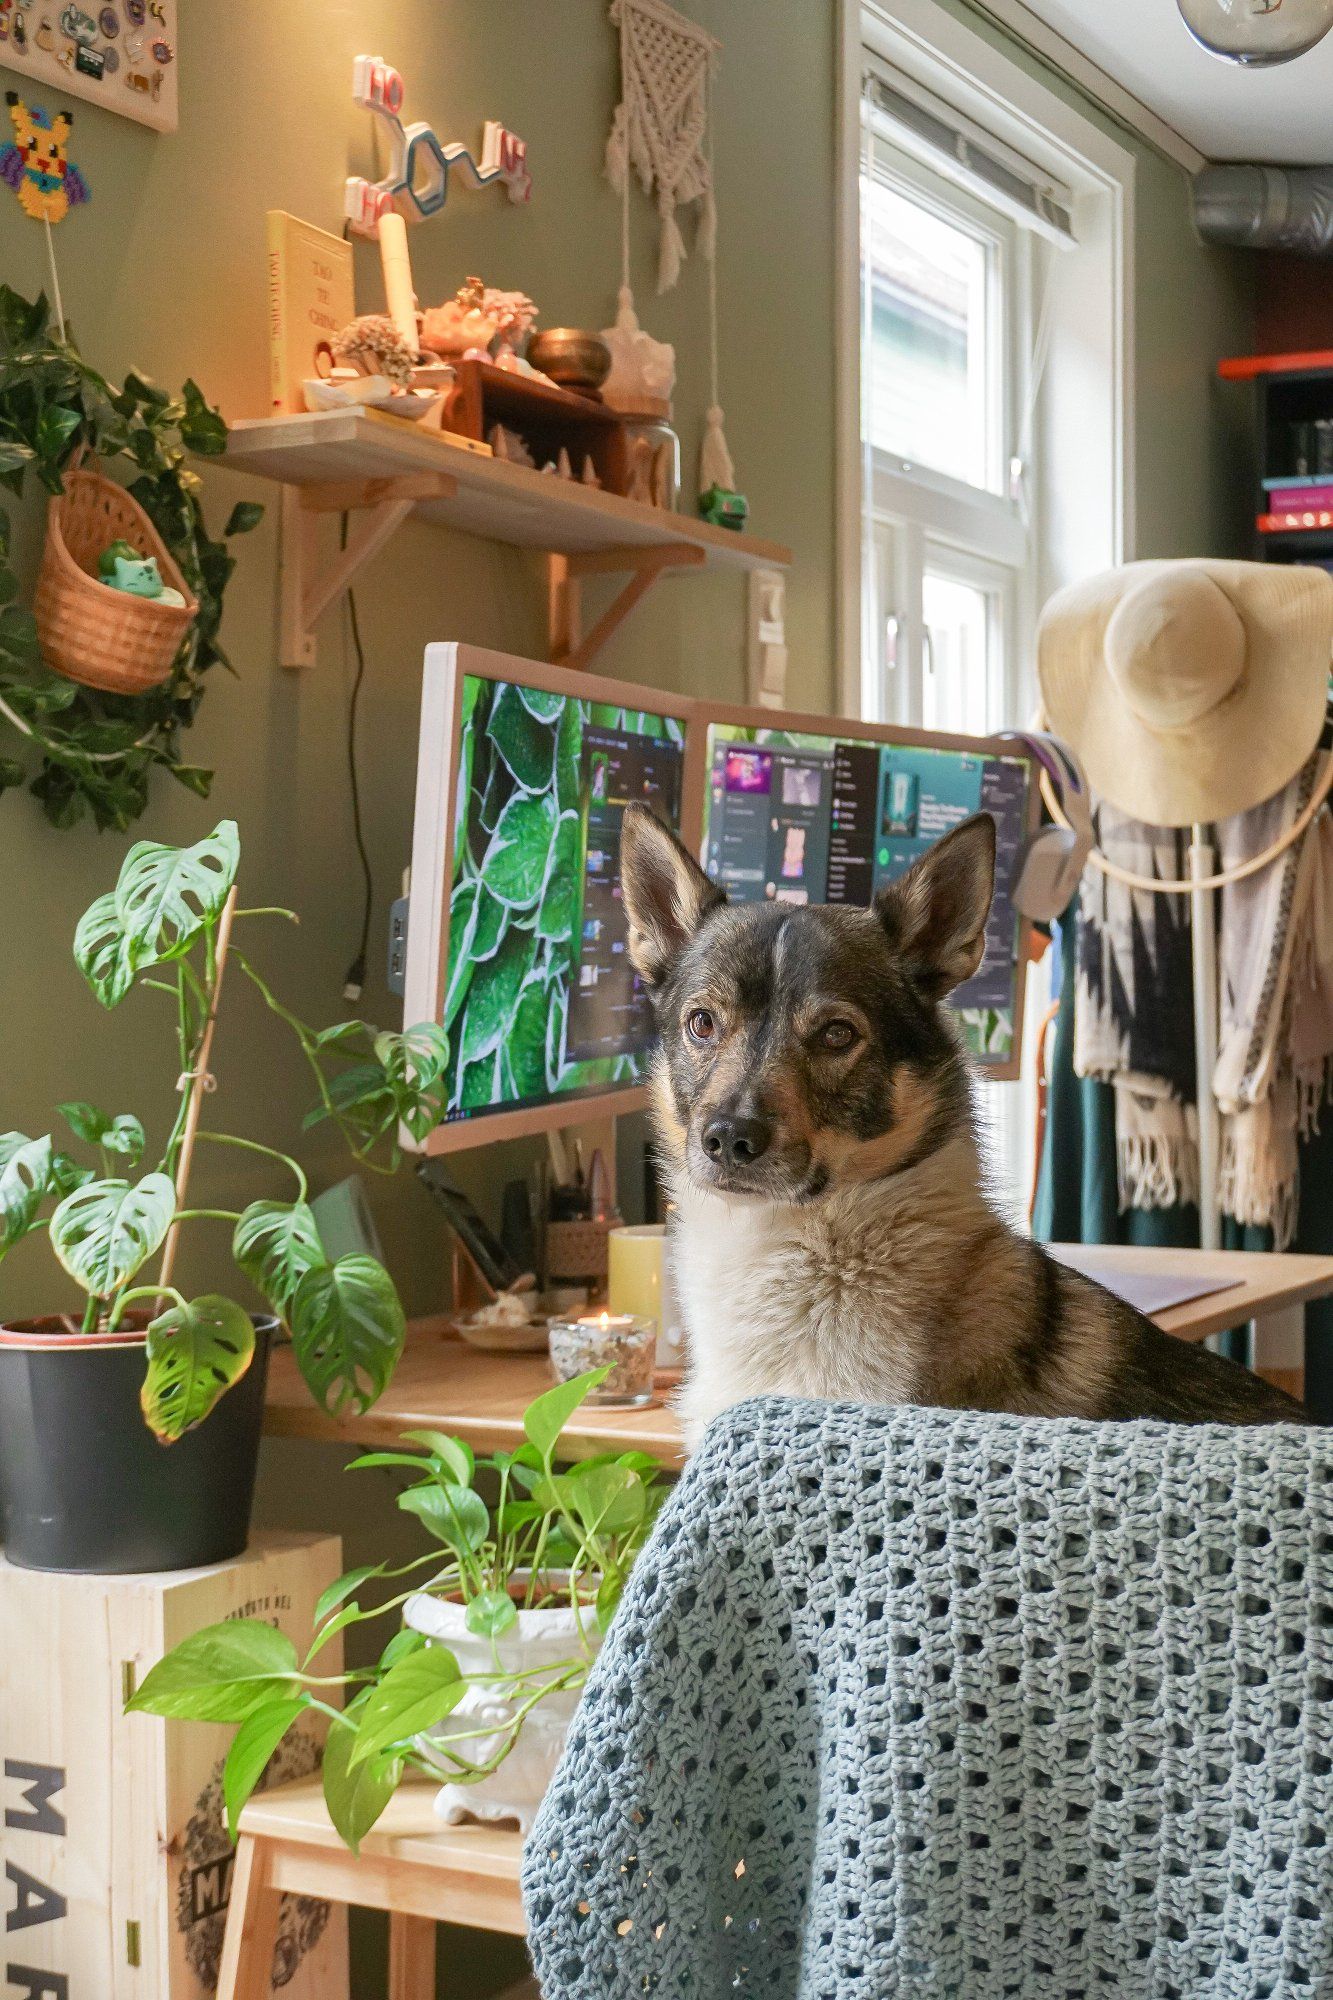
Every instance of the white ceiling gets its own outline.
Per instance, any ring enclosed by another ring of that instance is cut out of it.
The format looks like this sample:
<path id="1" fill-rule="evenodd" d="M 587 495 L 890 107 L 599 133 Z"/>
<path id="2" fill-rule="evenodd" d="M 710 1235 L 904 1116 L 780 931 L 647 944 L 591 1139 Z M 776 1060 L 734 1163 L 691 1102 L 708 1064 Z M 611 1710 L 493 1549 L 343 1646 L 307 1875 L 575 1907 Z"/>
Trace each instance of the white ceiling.
<path id="1" fill-rule="evenodd" d="M 1176 0 L 1024 0 L 1027 8 L 1209 158 L 1311 163 L 1333 163 L 1333 31 L 1309 54 L 1272 70 L 1246 70 L 1210 55 L 1193 41 L 1179 15 Z"/>

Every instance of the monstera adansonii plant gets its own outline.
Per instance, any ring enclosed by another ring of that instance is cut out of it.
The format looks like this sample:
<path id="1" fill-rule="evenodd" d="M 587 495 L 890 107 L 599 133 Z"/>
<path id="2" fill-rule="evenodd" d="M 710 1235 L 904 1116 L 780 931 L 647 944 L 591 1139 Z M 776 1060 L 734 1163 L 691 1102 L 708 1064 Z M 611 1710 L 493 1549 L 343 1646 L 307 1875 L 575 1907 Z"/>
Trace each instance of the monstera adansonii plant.
<path id="1" fill-rule="evenodd" d="M 293 1034 L 317 1084 L 318 1101 L 305 1122 L 336 1120 L 358 1160 L 382 1169 L 397 1165 L 401 1130 L 422 1139 L 443 1114 L 448 1041 L 437 1025 L 385 1033 L 357 1020 L 313 1031 L 282 1004 L 240 945 L 249 926 L 293 917 L 289 910 L 239 908 L 233 897 L 241 854 L 237 827 L 224 820 L 204 839 L 185 849 L 143 841 L 129 849 L 114 890 L 96 899 L 77 925 L 73 955 L 95 997 L 111 1009 L 136 991 L 162 996 L 175 1029 L 171 1058 L 179 1077 L 179 1108 L 150 1171 L 141 1172 L 148 1139 L 139 1117 L 72 1100 L 58 1109 L 85 1158 L 74 1157 L 50 1135 L 0 1132 L 0 1257 L 43 1230 L 59 1265 L 86 1295 L 81 1319 L 70 1317 L 68 1329 L 91 1337 L 123 1335 L 129 1310 L 149 1311 L 142 1410 L 150 1429 L 167 1444 L 202 1422 L 251 1364 L 256 1336 L 252 1316 L 235 1300 L 213 1293 L 190 1297 L 147 1270 L 178 1224 L 230 1225 L 233 1260 L 290 1328 L 296 1359 L 315 1399 L 330 1413 L 368 1408 L 385 1389 L 402 1348 L 406 1320 L 391 1277 L 375 1258 L 358 1252 L 328 1259 L 309 1204 L 306 1176 L 296 1160 L 259 1140 L 213 1129 L 202 1117 L 193 1136 L 198 1144 L 244 1149 L 271 1161 L 295 1184 L 289 1199 L 257 1198 L 241 1211 L 191 1207 L 181 1168 L 191 1097 L 219 1000 L 222 925 L 227 911 L 226 967 L 248 979 Z"/>

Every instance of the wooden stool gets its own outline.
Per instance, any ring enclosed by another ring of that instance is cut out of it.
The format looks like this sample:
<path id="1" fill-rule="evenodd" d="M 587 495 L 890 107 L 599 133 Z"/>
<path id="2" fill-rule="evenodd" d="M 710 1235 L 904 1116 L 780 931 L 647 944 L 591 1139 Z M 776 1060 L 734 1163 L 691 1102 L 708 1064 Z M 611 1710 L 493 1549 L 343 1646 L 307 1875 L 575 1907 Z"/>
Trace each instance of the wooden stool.
<path id="1" fill-rule="evenodd" d="M 518 1831 L 477 1826 L 444 1827 L 432 1811 L 437 1786 L 429 1782 L 405 1781 L 355 1857 L 346 1848 L 331 1824 L 318 1778 L 277 1788 L 253 1798 L 243 1811 L 216 2000 L 268 2000 L 281 1895 L 285 1892 L 386 1910 L 390 1915 L 389 2000 L 435 2000 L 435 1923 L 440 1920 L 521 1937 L 527 1931 L 518 1887 L 522 1839 Z"/>

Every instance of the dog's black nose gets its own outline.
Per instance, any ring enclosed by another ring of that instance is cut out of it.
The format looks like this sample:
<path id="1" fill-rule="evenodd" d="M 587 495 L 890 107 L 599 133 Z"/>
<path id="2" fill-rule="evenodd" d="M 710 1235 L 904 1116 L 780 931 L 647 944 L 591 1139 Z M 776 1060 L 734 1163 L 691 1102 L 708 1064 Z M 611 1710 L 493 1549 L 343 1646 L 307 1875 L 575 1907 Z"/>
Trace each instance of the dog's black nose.
<path id="1" fill-rule="evenodd" d="M 759 1159 L 767 1151 L 772 1139 L 772 1126 L 766 1121 L 758 1118 L 734 1116 L 719 1116 L 709 1122 L 702 1134 L 703 1148 L 710 1158 L 725 1165 L 744 1167 Z"/>

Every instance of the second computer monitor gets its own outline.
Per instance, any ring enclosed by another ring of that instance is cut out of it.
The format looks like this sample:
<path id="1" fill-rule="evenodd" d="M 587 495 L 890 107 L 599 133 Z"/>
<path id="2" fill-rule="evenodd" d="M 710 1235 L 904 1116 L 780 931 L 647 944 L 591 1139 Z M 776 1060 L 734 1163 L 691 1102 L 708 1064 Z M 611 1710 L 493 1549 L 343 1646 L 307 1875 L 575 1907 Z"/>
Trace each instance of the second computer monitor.
<path id="1" fill-rule="evenodd" d="M 866 904 L 963 818 L 983 809 L 995 818 L 1000 862 L 982 966 L 951 998 L 972 1055 L 997 1074 L 1013 1070 L 1021 1029 L 1022 928 L 1010 894 L 1010 868 L 1030 822 L 1031 806 L 1029 761 L 981 740 L 915 739 L 848 723 L 818 730 L 800 725 L 803 719 L 775 716 L 768 722 L 711 720 L 707 729 L 703 861 L 710 874 L 735 902 Z"/>

